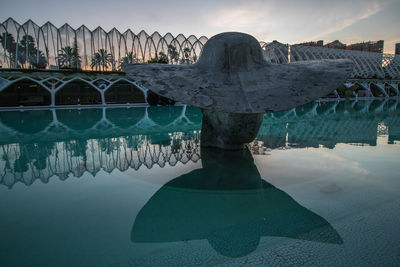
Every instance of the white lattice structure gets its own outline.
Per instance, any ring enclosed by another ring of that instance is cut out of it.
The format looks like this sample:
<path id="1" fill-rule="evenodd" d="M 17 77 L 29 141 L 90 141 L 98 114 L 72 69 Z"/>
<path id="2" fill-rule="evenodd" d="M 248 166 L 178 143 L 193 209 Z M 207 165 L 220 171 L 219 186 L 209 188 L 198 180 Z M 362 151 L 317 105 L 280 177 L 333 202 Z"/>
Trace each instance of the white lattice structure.
<path id="1" fill-rule="evenodd" d="M 392 54 L 383 54 L 370 52 L 354 51 L 321 47 L 316 47 L 300 45 L 285 45 L 278 42 L 266 43 L 261 43 L 265 56 L 270 62 L 279 64 L 300 61 L 327 59 L 351 59 L 356 65 L 351 77 L 359 79 L 383 78 L 390 79 L 400 79 L 400 56 L 396 56 Z"/>
<path id="2" fill-rule="evenodd" d="M 133 62 L 144 62 L 157 56 L 161 52 L 168 56 L 170 63 L 189 62 L 195 62 L 200 56 L 202 49 L 208 38 L 204 36 L 198 38 L 193 35 L 186 37 L 182 34 L 175 36 L 169 33 L 162 36 L 157 31 L 150 35 L 144 31 L 135 34 L 129 29 L 122 33 L 115 28 L 108 32 L 99 27 L 92 31 L 83 25 L 76 29 L 67 24 L 59 28 L 48 22 L 40 26 L 29 20 L 22 25 L 11 18 L 0 24 L 0 36 L 5 35 L 1 42 L 0 53 L 0 64 L 5 68 L 21 67 L 18 63 L 18 53 L 23 53 L 24 59 L 28 62 L 24 67 L 31 68 L 29 62 L 39 60 L 39 51 L 43 52 L 47 63 L 47 69 L 50 65 L 59 66 L 58 58 L 61 48 L 77 46 L 81 60 L 81 68 L 89 69 L 94 54 L 101 49 L 108 51 L 112 56 L 112 62 L 109 68 L 116 70 L 124 58 L 132 52 Z M 313 47 L 301 45 L 285 45 L 275 41 L 271 43 L 260 42 L 268 61 L 275 63 L 284 63 L 307 60 L 347 58 L 354 60 L 356 67 L 352 77 L 356 78 L 381 78 L 400 79 L 400 56 L 395 56 L 391 54 L 384 54 L 317 47 Z M 32 44 L 36 47 L 36 53 L 31 55 L 27 45 L 25 51 L 18 51 L 19 45 L 23 39 L 27 35 L 32 36 Z M 6 49 L 10 44 L 7 34 L 9 34 L 14 38 L 15 46 L 12 50 L 16 53 L 12 55 Z M 168 49 L 169 45 L 175 47 L 176 51 L 173 53 Z M 12 60 L 13 56 L 17 60 Z"/>
<path id="3" fill-rule="evenodd" d="M 72 48 L 76 46 L 80 60 L 80 67 L 85 70 L 93 69 L 92 63 L 98 51 L 103 50 L 110 54 L 109 63 L 104 66 L 106 70 L 119 70 L 123 62 L 133 63 L 137 62 L 142 63 L 158 56 L 163 53 L 171 64 L 188 63 L 193 63 L 197 61 L 204 45 L 209 39 L 204 36 L 198 38 L 192 35 L 186 37 L 181 34 L 174 36 L 169 33 L 162 36 L 157 32 L 150 35 L 143 31 L 136 34 L 129 29 L 123 33 L 114 28 L 108 32 L 99 27 L 92 31 L 83 25 L 76 29 L 66 24 L 59 28 L 48 22 L 40 26 L 29 20 L 22 25 L 10 18 L 0 24 L 0 65 L 4 68 L 43 68 L 48 69 L 60 67 L 60 56 L 66 47 Z M 399 97 L 400 71 L 400 56 L 368 52 L 355 51 L 298 45 L 285 45 L 275 41 L 270 43 L 260 42 L 262 48 L 267 61 L 277 64 L 308 60 L 331 59 L 345 58 L 353 60 L 355 67 L 350 80 L 343 85 L 347 88 L 355 86 L 361 88 L 353 92 L 353 98 Z M 51 95 L 51 106 L 55 105 L 54 99 L 57 92 L 69 82 L 78 80 L 86 82 L 101 93 L 101 104 L 105 105 L 104 93 L 115 83 L 123 80 L 134 85 L 147 95 L 147 89 L 129 78 L 115 78 L 99 74 L 94 78 L 79 74 L 71 75 L 62 78 L 53 74 L 47 75 L 15 74 L 9 75 L 1 70 L 0 75 L 0 92 L 11 84 L 23 79 L 28 79 L 44 87 Z M 335 90 L 334 97 L 338 98 L 343 97 Z"/>
<path id="4" fill-rule="evenodd" d="M 191 61 L 196 61 L 200 54 L 203 46 L 208 39 L 203 36 L 199 38 L 193 35 L 186 37 L 182 34 L 174 36 L 170 33 L 162 35 L 157 32 L 149 34 L 144 31 L 138 33 L 134 33 L 129 29 L 122 33 L 115 28 L 107 32 L 103 29 L 99 27 L 92 31 L 83 25 L 76 29 L 67 24 L 59 28 L 48 22 L 41 26 L 29 20 L 23 24 L 20 24 L 11 18 L 0 24 L 0 36 L 7 33 L 12 35 L 16 44 L 13 50 L 16 54 L 11 55 L 6 47 L 10 41 L 5 38 L 0 46 L 0 64 L 5 68 L 17 68 L 22 66 L 18 62 L 19 56 L 18 45 L 26 34 L 31 36 L 36 50 L 36 54 L 32 54 L 27 50 L 22 59 L 28 62 L 24 67 L 29 68 L 33 65 L 29 62 L 39 61 L 39 50 L 43 53 L 47 63 L 47 69 L 50 65 L 57 66 L 60 64 L 57 58 L 60 54 L 60 50 L 66 47 L 74 47 L 76 41 L 81 62 L 82 69 L 90 69 L 92 60 L 95 53 L 103 49 L 112 55 L 112 63 L 106 68 L 116 70 L 125 57 L 132 55 L 131 61 L 141 63 L 156 57 L 161 52 L 165 54 L 171 63 L 178 63 L 182 60 Z M 175 51 L 168 50 L 170 45 L 174 47 Z"/>
<path id="5" fill-rule="evenodd" d="M 134 86 L 143 93 L 145 99 L 147 99 L 147 93 L 148 89 L 135 81 L 126 75 L 114 74 L 67 73 L 47 72 L 39 72 L 29 73 L 10 71 L 2 71 L 0 74 L 0 93 L 5 89 L 11 85 L 22 81 L 29 80 L 42 87 L 51 94 L 51 102 L 50 106 L 55 106 L 56 100 L 55 102 L 56 95 L 63 87 L 72 82 L 79 81 L 89 85 L 100 93 L 102 105 L 106 105 L 105 93 L 115 84 L 122 81 L 126 82 Z"/>

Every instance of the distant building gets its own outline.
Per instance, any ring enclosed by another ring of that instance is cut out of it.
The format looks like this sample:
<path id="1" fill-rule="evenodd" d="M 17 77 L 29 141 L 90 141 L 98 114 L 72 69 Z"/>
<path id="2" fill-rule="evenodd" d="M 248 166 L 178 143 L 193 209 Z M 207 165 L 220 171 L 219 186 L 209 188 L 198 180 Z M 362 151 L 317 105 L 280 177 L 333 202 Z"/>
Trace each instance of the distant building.
<path id="1" fill-rule="evenodd" d="M 325 47 L 329 48 L 340 49 L 346 49 L 346 44 L 341 43 L 339 40 L 336 40 L 332 42 L 325 45 Z"/>
<path id="2" fill-rule="evenodd" d="M 382 40 L 380 40 L 375 42 L 371 41 L 353 44 L 348 45 L 346 48 L 346 50 L 366 51 L 369 52 L 383 53 L 383 51 L 384 41 Z"/>
<path id="3" fill-rule="evenodd" d="M 395 55 L 400 55 L 400 43 L 396 43 L 395 46 Z"/>
<path id="4" fill-rule="evenodd" d="M 323 45 L 323 40 L 320 40 L 315 42 L 313 41 L 307 42 L 296 44 L 295 45 L 311 46 L 314 47 L 322 47 Z"/>

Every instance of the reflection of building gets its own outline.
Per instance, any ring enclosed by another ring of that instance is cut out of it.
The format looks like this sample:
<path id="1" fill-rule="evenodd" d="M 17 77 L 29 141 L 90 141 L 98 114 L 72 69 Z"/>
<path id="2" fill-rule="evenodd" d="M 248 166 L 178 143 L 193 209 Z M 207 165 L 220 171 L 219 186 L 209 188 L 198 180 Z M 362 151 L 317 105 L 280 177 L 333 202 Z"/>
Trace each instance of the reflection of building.
<path id="1" fill-rule="evenodd" d="M 372 41 L 364 42 L 353 44 L 347 45 L 346 49 L 349 50 L 363 51 L 370 52 L 383 53 L 384 41 L 382 40 L 381 40 L 374 42 Z"/>
<path id="2" fill-rule="evenodd" d="M 94 176 L 101 170 L 111 173 L 115 168 L 122 172 L 128 169 L 151 168 L 155 165 L 162 167 L 166 165 L 174 166 L 178 163 L 197 162 L 200 157 L 199 149 L 200 141 L 201 113 L 199 109 L 179 107 L 154 107 L 150 108 L 124 108 L 59 110 L 53 113 L 47 110 L 16 112 L 0 112 L 0 184 L 11 187 L 18 181 L 30 186 L 36 179 L 46 183 L 51 177 L 56 176 L 63 180 L 71 176 L 79 177 L 88 172 Z M 258 141 L 253 143 L 251 149 L 256 154 L 263 154 L 268 149 L 314 147 L 324 146 L 332 149 L 338 143 L 376 145 L 377 134 L 388 135 L 388 143 L 393 143 L 400 140 L 400 106 L 398 100 L 382 101 L 332 102 L 320 103 L 312 103 L 289 111 L 266 114 L 258 136 Z M 386 131 L 377 133 L 377 127 L 383 123 Z"/>
<path id="3" fill-rule="evenodd" d="M 151 168 L 155 165 L 162 167 L 166 165 L 174 166 L 179 162 L 185 164 L 190 161 L 196 162 L 200 159 L 199 142 L 199 132 L 175 133 L 160 135 L 159 134 L 101 138 L 95 139 L 81 139 L 52 142 L 28 143 L 29 144 L 17 143 L 0 145 L 1 149 L 0 154 L 1 158 L 0 166 L 3 171 L 0 177 L 0 183 L 11 188 L 15 183 L 20 182 L 30 186 L 36 179 L 47 183 L 51 177 L 56 176 L 63 181 L 71 176 L 80 177 L 87 172 L 94 176 L 101 170 L 110 173 L 116 169 L 123 172 L 129 169 L 137 170 L 142 167 Z"/>
<path id="4" fill-rule="evenodd" d="M 286 148 L 292 148 L 315 147 L 323 146 L 329 148 L 333 148 L 339 143 L 361 144 L 375 146 L 378 133 L 377 128 L 382 121 L 387 128 L 388 139 L 388 143 L 393 143 L 400 140 L 400 120 L 398 116 L 400 110 L 399 101 L 359 101 L 348 104 L 341 102 L 328 102 L 324 103 L 320 106 L 316 103 L 311 103 L 286 112 L 281 112 L 265 115 L 256 143 L 257 149 L 252 149 L 259 152 L 261 147 L 273 149 Z M 343 114 L 348 114 L 344 117 L 343 118 Z"/>

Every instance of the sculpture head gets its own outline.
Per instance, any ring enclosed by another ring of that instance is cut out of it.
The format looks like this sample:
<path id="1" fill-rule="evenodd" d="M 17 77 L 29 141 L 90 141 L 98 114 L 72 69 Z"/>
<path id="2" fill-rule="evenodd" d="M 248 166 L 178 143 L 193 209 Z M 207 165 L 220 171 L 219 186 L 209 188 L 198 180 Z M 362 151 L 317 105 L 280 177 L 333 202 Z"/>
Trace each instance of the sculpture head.
<path id="1" fill-rule="evenodd" d="M 200 58 L 197 64 L 200 67 L 206 69 L 211 69 L 222 72 L 230 72 L 247 71 L 259 67 L 261 67 L 266 64 L 259 42 L 255 38 L 250 35 L 236 32 L 227 32 L 229 33 L 224 33 L 213 36 L 205 45 Z"/>

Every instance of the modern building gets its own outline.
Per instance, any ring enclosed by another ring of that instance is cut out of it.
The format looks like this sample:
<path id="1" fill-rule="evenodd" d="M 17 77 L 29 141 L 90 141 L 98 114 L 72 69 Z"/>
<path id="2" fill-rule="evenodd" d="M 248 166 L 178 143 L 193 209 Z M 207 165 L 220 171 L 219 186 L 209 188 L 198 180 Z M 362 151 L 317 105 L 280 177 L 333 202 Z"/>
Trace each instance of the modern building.
<path id="1" fill-rule="evenodd" d="M 307 42 L 296 44 L 295 45 L 311 46 L 312 47 L 322 47 L 324 42 L 323 40 L 318 40 L 320 41 L 315 41 L 317 42 L 313 41 Z"/>
<path id="2" fill-rule="evenodd" d="M 395 46 L 395 55 L 400 55 L 400 43 L 396 43 Z"/>
<path id="3" fill-rule="evenodd" d="M 326 48 L 343 49 L 346 49 L 346 44 L 344 44 L 338 40 L 336 40 L 332 42 L 325 45 Z"/>
<path id="4" fill-rule="evenodd" d="M 364 42 L 353 44 L 347 45 L 346 50 L 366 51 L 369 52 L 383 53 L 384 41 L 382 40 L 378 40 L 380 41 L 372 41 Z"/>

